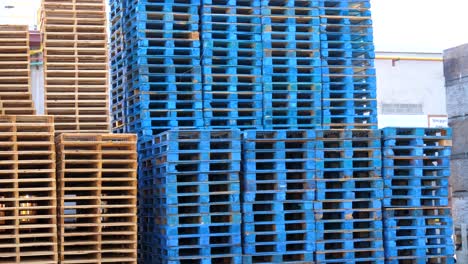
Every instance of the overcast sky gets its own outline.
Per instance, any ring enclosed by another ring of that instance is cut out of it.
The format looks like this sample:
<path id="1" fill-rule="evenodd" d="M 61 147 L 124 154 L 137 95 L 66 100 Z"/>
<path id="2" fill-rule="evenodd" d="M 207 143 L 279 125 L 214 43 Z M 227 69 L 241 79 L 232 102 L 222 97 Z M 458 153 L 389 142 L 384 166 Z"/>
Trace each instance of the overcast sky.
<path id="1" fill-rule="evenodd" d="M 461 44 L 468 43 L 468 16 L 466 15 L 468 8 L 468 0 L 371 0 L 374 24 L 374 35 L 376 50 L 381 51 L 435 52 L 441 52 L 445 49 L 456 46 Z M 0 24 L 29 24 L 32 28 L 37 22 L 37 10 L 40 5 L 40 0 L 0 0 Z M 12 9 L 5 9 L 7 5 L 16 6 Z"/>

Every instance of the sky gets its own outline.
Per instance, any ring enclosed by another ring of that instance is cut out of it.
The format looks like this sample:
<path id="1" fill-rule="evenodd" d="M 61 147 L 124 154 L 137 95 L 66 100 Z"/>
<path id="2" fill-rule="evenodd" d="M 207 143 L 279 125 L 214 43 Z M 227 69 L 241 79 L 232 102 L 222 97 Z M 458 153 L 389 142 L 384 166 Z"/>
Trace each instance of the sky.
<path id="1" fill-rule="evenodd" d="M 411 52 L 441 52 L 446 49 L 466 43 L 468 43 L 468 16 L 466 15 L 468 8 L 468 0 L 371 0 L 374 28 L 374 39 L 377 52 L 378 51 Z M 37 22 L 37 10 L 40 5 L 40 0 L 0 0 L 0 24 L 29 24 L 32 28 Z M 4 7 L 10 5 L 16 8 L 8 9 Z"/>

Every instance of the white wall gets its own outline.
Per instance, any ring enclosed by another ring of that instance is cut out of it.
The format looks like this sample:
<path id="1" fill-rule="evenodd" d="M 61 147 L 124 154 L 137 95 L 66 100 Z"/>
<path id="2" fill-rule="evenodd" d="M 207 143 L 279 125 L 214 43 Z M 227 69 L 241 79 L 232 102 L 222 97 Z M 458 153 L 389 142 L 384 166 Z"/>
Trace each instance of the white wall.
<path id="1" fill-rule="evenodd" d="M 375 63 L 377 74 L 377 92 L 379 123 L 379 127 L 394 126 L 409 126 L 428 127 L 428 115 L 447 116 L 443 69 L 443 61 L 435 61 L 400 60 L 376 59 Z M 440 58 L 442 54 L 427 54 L 393 53 L 388 52 L 384 53 L 377 53 L 377 57 L 410 58 Z"/>
<path id="2" fill-rule="evenodd" d="M 44 113 L 44 83 L 43 68 L 42 64 L 37 66 L 31 66 L 31 88 L 32 96 L 36 110 L 36 114 L 43 115 Z"/>

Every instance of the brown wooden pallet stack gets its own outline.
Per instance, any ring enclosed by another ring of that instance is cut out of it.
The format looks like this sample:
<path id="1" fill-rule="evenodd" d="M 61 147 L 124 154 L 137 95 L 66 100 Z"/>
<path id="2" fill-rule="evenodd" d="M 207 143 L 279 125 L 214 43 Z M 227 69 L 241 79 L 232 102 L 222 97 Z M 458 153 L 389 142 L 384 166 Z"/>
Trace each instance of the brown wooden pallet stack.
<path id="1" fill-rule="evenodd" d="M 31 115 L 35 114 L 35 110 L 32 99 L 30 80 L 29 30 L 28 26 L 16 25 L 0 25 L 0 99 L 5 114 L 10 115 Z"/>
<path id="2" fill-rule="evenodd" d="M 77 134 L 63 133 L 56 138 L 56 144 L 58 152 L 58 208 L 59 256 L 61 263 L 111 263 L 136 264 L 137 232 L 136 220 L 137 164 L 136 136 L 128 134 Z"/>
<path id="3" fill-rule="evenodd" d="M 41 30 L 43 34 L 45 113 L 55 116 L 56 133 L 69 132 L 85 132 L 104 133 L 109 132 L 108 63 L 105 0 L 42 0 L 42 11 Z"/>
<path id="4" fill-rule="evenodd" d="M 53 118 L 46 116 L 0 116 L 0 263 L 35 263 L 48 264 L 57 263 L 58 259 L 57 244 L 56 199 L 56 181 L 54 133 Z"/>

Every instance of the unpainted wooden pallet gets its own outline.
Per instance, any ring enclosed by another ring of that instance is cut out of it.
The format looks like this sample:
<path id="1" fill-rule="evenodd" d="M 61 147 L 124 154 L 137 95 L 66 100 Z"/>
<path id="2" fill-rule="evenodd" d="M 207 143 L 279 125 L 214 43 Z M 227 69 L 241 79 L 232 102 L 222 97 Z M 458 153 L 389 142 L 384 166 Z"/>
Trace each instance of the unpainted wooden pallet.
<path id="1" fill-rule="evenodd" d="M 56 184 L 54 132 L 53 118 L 49 116 L 16 116 L 2 115 L 0 119 L 0 236 L 0 263 L 58 263 L 56 212 Z"/>
<path id="2" fill-rule="evenodd" d="M 29 30 L 27 26 L 9 25 L 0 25 L 0 101 L 2 101 L 3 114 L 12 115 L 31 115 L 35 114 L 35 109 L 33 104 L 30 81 L 30 71 L 29 40 Z"/>
<path id="3" fill-rule="evenodd" d="M 106 263 L 114 261 L 121 263 L 136 263 L 137 234 L 136 217 L 136 197 L 137 187 L 136 177 L 137 163 L 136 136 L 128 134 L 76 134 L 64 133 L 56 138 L 56 144 L 58 151 L 58 221 L 60 257 L 61 263 Z"/>

